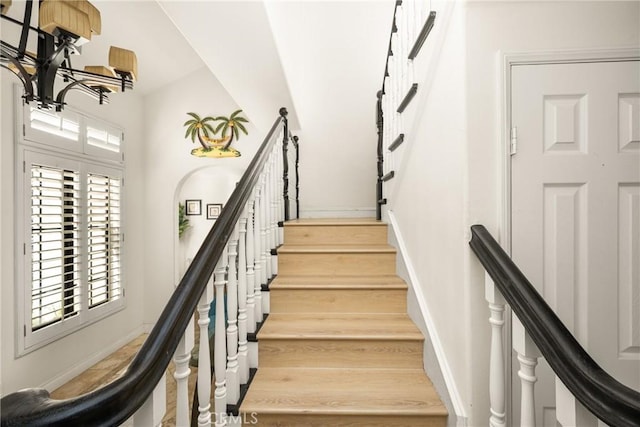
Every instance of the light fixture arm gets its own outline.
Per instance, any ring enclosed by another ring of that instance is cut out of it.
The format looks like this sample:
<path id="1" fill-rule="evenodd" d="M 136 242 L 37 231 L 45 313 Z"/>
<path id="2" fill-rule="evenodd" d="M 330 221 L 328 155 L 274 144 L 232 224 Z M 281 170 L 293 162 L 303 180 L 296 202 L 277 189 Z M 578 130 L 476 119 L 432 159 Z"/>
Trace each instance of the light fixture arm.
<path id="1" fill-rule="evenodd" d="M 109 102 L 106 93 L 119 90 L 132 89 L 137 75 L 137 60 L 134 52 L 129 50 L 112 46 L 109 55 L 109 67 L 97 66 L 88 66 L 83 70 L 72 69 L 70 53 L 80 53 L 80 47 L 76 46 L 91 39 L 91 33 L 100 35 L 101 27 L 99 11 L 87 0 L 39 0 L 40 14 L 38 27 L 31 26 L 34 0 L 24 0 L 24 18 L 22 22 L 8 15 L 3 11 L 1 18 L 21 27 L 20 38 L 17 45 L 2 40 L 0 44 L 0 66 L 10 71 L 19 78 L 24 87 L 24 98 L 26 102 L 37 101 L 38 107 L 48 109 L 54 107 L 59 111 L 64 108 L 66 95 L 72 89 L 76 89 L 97 99 L 100 104 Z M 26 52 L 30 31 L 37 33 L 37 54 Z M 55 86 L 58 76 L 66 83 L 62 90 L 56 91 Z M 68 14 L 79 19 L 78 24 L 73 20 L 65 20 Z M 112 49 L 114 53 L 114 63 L 112 63 Z M 53 5 L 53 1 L 61 3 Z M 46 7 L 47 14 L 43 14 Z M 88 25 L 91 31 L 87 32 Z"/>
<path id="2" fill-rule="evenodd" d="M 8 60 L 13 64 L 15 68 L 13 69 L 9 67 L 2 64 L 2 67 L 10 71 L 16 75 L 20 79 L 23 84 L 25 92 L 24 99 L 30 100 L 34 100 L 34 94 L 33 89 L 32 78 L 23 66 L 17 59 L 12 57 L 8 57 Z"/>
<path id="3" fill-rule="evenodd" d="M 26 51 L 26 47 L 28 39 L 29 32 L 33 5 L 32 0 L 27 0 L 25 7 L 23 23 L 21 34 L 20 42 L 18 50 L 18 59 L 22 59 Z"/>
<path id="4" fill-rule="evenodd" d="M 44 56 L 48 58 L 38 69 L 37 73 L 39 82 L 38 87 L 38 97 L 43 106 L 53 103 L 54 97 L 54 86 L 55 80 L 61 65 L 68 56 L 68 51 L 72 40 L 67 36 L 63 37 L 57 49 L 53 50 L 54 46 L 53 37 L 47 34 L 44 38 L 39 38 L 39 53 L 42 45 L 48 55 Z M 42 78 L 42 84 L 39 83 Z"/>

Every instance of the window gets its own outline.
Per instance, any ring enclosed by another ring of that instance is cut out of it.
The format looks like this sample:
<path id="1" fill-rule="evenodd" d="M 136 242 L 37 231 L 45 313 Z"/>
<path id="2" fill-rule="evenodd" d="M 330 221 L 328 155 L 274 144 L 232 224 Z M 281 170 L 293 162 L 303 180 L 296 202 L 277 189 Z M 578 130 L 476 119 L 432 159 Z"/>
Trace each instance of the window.
<path id="1" fill-rule="evenodd" d="M 18 268 L 18 304 L 23 322 L 19 330 L 20 353 L 24 354 L 100 319 L 124 307 L 125 292 L 122 262 L 124 236 L 123 229 L 122 206 L 124 184 L 122 154 L 123 132 L 116 127 L 76 112 L 61 114 L 49 111 L 41 111 L 25 105 L 23 117 L 24 131 L 17 147 L 20 174 L 17 187 L 19 236 L 17 240 L 23 259 Z M 51 142 L 65 139 L 72 144 L 55 145 Z"/>
<path id="2" fill-rule="evenodd" d="M 76 315 L 80 310 L 80 263 L 78 258 L 80 247 L 80 184 L 79 173 L 75 171 L 49 167 L 33 164 L 30 169 L 31 210 L 31 326 L 34 331 Z"/>

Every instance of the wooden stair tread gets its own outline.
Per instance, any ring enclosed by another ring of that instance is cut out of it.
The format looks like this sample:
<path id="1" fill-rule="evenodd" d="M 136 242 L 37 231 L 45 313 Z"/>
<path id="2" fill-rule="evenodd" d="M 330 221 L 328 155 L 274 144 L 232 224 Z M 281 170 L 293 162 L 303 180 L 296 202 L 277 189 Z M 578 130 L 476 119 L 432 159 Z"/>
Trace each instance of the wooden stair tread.
<path id="1" fill-rule="evenodd" d="M 368 369 L 346 368 L 260 368 L 257 373 L 249 390 L 242 404 L 241 412 L 248 413 L 255 412 L 265 414 L 318 414 L 347 415 L 446 416 L 447 412 L 430 381 L 421 369 Z"/>
<path id="2" fill-rule="evenodd" d="M 277 276 L 270 285 L 270 289 L 373 289 L 407 289 L 407 284 L 398 276 L 308 276 L 303 275 L 297 276 L 289 275 Z"/>
<path id="3" fill-rule="evenodd" d="M 271 313 L 258 334 L 258 340 L 265 339 L 311 339 L 360 340 L 424 340 L 423 335 L 407 315 L 402 313 Z"/>
<path id="4" fill-rule="evenodd" d="M 391 253 L 395 254 L 396 250 L 393 246 L 385 244 L 373 244 L 351 245 L 290 245 L 284 244 L 277 249 L 278 255 L 285 254 L 300 254 L 307 253 L 311 254 L 334 253 Z"/>
<path id="5" fill-rule="evenodd" d="M 285 227 L 308 226 L 376 226 L 387 227 L 386 223 L 379 221 L 374 218 L 319 218 L 317 219 L 304 218 L 300 219 L 296 219 L 285 222 Z"/>

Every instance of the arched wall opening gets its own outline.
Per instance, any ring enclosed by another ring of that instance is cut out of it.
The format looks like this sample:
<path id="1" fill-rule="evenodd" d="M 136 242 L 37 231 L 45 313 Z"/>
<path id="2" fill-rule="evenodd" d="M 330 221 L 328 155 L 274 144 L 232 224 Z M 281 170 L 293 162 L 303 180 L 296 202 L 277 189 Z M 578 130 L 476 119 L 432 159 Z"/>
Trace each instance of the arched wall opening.
<path id="1" fill-rule="evenodd" d="M 220 205 L 224 206 L 244 172 L 242 168 L 223 165 L 208 165 L 188 172 L 179 180 L 174 193 L 174 204 L 175 208 L 174 221 L 174 275 L 176 285 L 180 281 L 190 262 L 196 254 L 204 239 L 215 223 L 215 219 L 209 216 L 207 205 Z M 185 215 L 189 222 L 189 226 L 180 237 L 178 231 L 179 223 L 178 204 L 185 204 L 187 200 L 199 202 L 200 209 L 199 214 Z"/>

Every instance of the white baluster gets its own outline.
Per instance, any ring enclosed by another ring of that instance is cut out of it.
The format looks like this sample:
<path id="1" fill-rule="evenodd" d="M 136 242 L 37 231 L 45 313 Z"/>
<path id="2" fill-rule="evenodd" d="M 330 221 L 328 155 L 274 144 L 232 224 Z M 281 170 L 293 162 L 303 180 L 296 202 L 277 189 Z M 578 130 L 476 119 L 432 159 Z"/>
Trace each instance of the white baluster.
<path id="1" fill-rule="evenodd" d="M 200 331 L 199 340 L 198 369 L 198 396 L 199 406 L 198 427 L 205 427 L 210 426 L 211 422 L 210 402 L 211 394 L 211 365 L 208 327 L 210 322 L 209 315 L 210 304 L 213 299 L 213 287 L 210 279 L 209 280 L 197 306 L 198 318 L 198 323 Z"/>
<path id="2" fill-rule="evenodd" d="M 247 270 L 247 333 L 255 333 L 256 329 L 255 302 L 255 272 L 254 268 L 255 252 L 254 216 L 255 192 L 247 207 L 248 209 L 247 225 L 246 244 Z"/>
<path id="3" fill-rule="evenodd" d="M 270 184 L 271 188 L 271 225 L 272 229 L 271 240 L 271 249 L 277 249 L 279 239 L 278 218 L 278 210 L 280 198 L 278 194 L 278 184 L 277 179 L 279 171 L 279 164 L 278 157 L 281 157 L 281 152 L 276 149 L 272 152 L 273 161 Z M 272 272 L 275 276 L 275 271 L 272 267 Z M 278 147 L 279 143 L 275 146 Z M 277 156 L 279 152 L 280 156 Z"/>
<path id="4" fill-rule="evenodd" d="M 261 187 L 257 194 L 254 214 L 256 219 L 254 226 L 255 270 L 254 293 L 254 307 L 255 319 L 257 324 L 261 323 L 263 319 L 261 287 L 263 276 L 267 277 L 265 272 L 264 274 L 264 254 L 262 248 L 263 241 L 262 236 L 262 232 L 263 228 L 262 224 L 263 218 L 263 211 L 262 207 L 264 200 L 264 193 Z"/>
<path id="5" fill-rule="evenodd" d="M 156 426 L 160 427 L 166 411 L 166 373 L 162 375 L 160 380 L 149 397 L 133 416 L 133 425 L 137 427 L 145 427 Z"/>
<path id="6" fill-rule="evenodd" d="M 556 375 L 555 380 L 556 406 L 556 418 L 559 424 L 563 427 L 596 427 L 599 425 L 597 417 L 596 417 L 584 407 L 566 387 Z"/>
<path id="7" fill-rule="evenodd" d="M 278 152 L 280 153 L 279 160 L 279 165 L 277 175 L 278 188 L 277 193 L 279 201 L 278 214 L 277 220 L 280 222 L 284 222 L 285 201 L 284 198 L 284 183 L 283 179 L 284 169 L 284 164 L 285 160 L 282 154 L 284 142 L 281 137 Z M 288 173 L 288 181 L 289 183 L 288 190 L 290 194 L 296 188 L 291 185 L 293 176 L 295 176 L 295 171 L 291 168 Z M 284 228 L 279 226 L 278 241 L 278 245 L 284 244 Z M 288 150 L 295 149 L 290 139 L 288 142 Z M 292 206 L 290 202 L 288 206 Z M 290 213 L 291 215 L 291 208 Z"/>
<path id="8" fill-rule="evenodd" d="M 176 427 L 188 427 L 190 424 L 190 412 L 189 401 L 188 380 L 191 370 L 189 367 L 189 362 L 191 358 L 191 352 L 194 346 L 194 332 L 193 317 L 192 317 L 179 343 L 174 355 L 175 370 L 173 376 L 176 381 Z"/>
<path id="9" fill-rule="evenodd" d="M 271 197 L 269 185 L 268 171 L 265 171 L 262 178 L 264 196 L 261 203 L 262 210 L 261 225 L 261 243 L 263 254 L 262 253 L 263 271 L 262 284 L 266 285 L 271 277 L 272 276 L 271 265 L 271 253 L 270 242 L 271 236 L 270 213 L 270 203 Z"/>
<path id="10" fill-rule="evenodd" d="M 269 225 L 270 201 L 272 196 L 269 190 L 268 179 L 268 175 L 263 176 L 264 182 L 265 196 L 262 201 L 263 216 L 263 220 L 262 224 L 266 224 L 265 233 L 261 234 L 263 254 L 263 271 L 262 284 L 267 285 L 272 277 L 273 276 L 271 259 L 270 236 L 268 232 L 270 228 Z M 260 290 L 261 316 L 261 320 L 263 319 L 263 315 L 268 312 L 267 305 L 267 298 L 268 294 L 264 293 Z"/>
<path id="11" fill-rule="evenodd" d="M 227 248 L 225 247 L 214 272 L 215 300 L 215 308 L 216 310 L 214 339 L 215 337 L 214 358 L 215 392 L 214 394 L 215 426 L 220 427 L 225 426 L 227 417 L 226 409 L 227 403 L 226 378 L 226 363 L 227 359 L 226 350 L 225 319 L 225 308 L 224 299 L 226 280 L 227 262 Z M 207 427 L 212 423 L 210 419 Z"/>
<path id="12" fill-rule="evenodd" d="M 247 265 L 246 248 L 247 226 L 247 216 L 248 204 L 240 217 L 239 224 L 238 266 L 238 329 L 239 333 L 238 340 L 238 352 L 239 374 L 240 385 L 248 383 L 249 377 L 248 352 L 247 341 L 247 323 L 248 319 L 247 312 Z"/>
<path id="13" fill-rule="evenodd" d="M 540 355 L 539 351 L 524 328 L 524 327 L 515 314 L 512 317 L 513 348 L 517 353 L 520 364 L 520 369 L 517 373 L 521 380 L 521 416 L 520 427 L 536 427 L 535 414 L 535 406 L 534 387 L 537 380 L 535 373 L 535 368 L 537 364 L 537 360 Z"/>
<path id="14" fill-rule="evenodd" d="M 278 155 L 277 157 L 278 150 L 273 151 L 273 165 L 270 182 L 271 188 L 271 224 L 272 230 L 270 246 L 272 250 L 277 249 L 278 245 L 280 231 L 278 225 L 278 214 L 279 198 L 277 188 L 278 162 Z M 270 258 L 271 260 L 271 269 L 272 277 L 277 275 L 278 260 L 276 255 L 272 254 Z"/>
<path id="15" fill-rule="evenodd" d="M 227 315 L 228 319 L 227 336 L 227 370 L 226 374 L 227 384 L 227 404 L 235 404 L 239 401 L 240 391 L 238 353 L 238 321 L 237 317 L 238 309 L 238 289 L 236 263 L 238 252 L 239 226 L 237 223 L 229 240 L 229 262 L 228 271 L 227 296 Z"/>
<path id="16" fill-rule="evenodd" d="M 506 403 L 505 394 L 505 381 L 504 342 L 503 338 L 504 318 L 505 302 L 503 297 L 488 274 L 485 273 L 485 297 L 489 305 L 490 312 L 491 338 L 490 361 L 489 373 L 490 381 L 490 426 L 493 427 L 505 426 Z"/>

